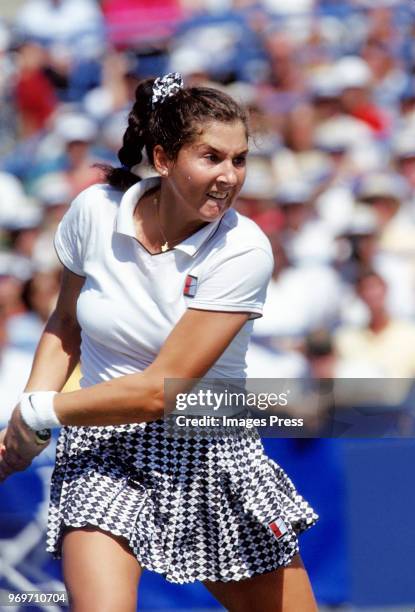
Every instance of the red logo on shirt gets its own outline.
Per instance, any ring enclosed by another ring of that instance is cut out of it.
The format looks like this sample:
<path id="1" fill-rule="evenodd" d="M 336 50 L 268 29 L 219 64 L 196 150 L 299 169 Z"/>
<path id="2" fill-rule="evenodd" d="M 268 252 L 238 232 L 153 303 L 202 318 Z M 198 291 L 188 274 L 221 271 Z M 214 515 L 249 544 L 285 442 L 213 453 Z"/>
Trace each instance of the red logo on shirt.
<path id="1" fill-rule="evenodd" d="M 183 294 L 188 297 L 193 297 L 196 295 L 197 287 L 197 283 L 198 281 L 197 277 L 193 276 L 189 274 L 186 278 Z"/>
<path id="2" fill-rule="evenodd" d="M 270 528 L 277 540 L 281 539 L 287 532 L 288 531 L 287 527 L 284 522 L 281 518 L 278 518 L 271 522 L 268 526 Z"/>

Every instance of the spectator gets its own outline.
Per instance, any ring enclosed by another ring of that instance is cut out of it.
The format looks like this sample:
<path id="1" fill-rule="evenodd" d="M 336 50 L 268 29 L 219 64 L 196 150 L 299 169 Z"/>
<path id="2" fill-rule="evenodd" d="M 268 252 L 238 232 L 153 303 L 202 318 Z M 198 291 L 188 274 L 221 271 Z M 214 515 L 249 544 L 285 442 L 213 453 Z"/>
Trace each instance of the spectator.
<path id="1" fill-rule="evenodd" d="M 346 326 L 339 329 L 336 334 L 335 341 L 339 356 L 351 365 L 364 364 L 366 370 L 373 369 L 373 376 L 379 376 L 387 378 L 412 378 L 415 373 L 415 323 L 408 321 L 404 321 L 391 317 L 387 309 L 386 301 L 387 293 L 387 286 L 384 280 L 373 270 L 362 270 L 356 285 L 357 293 L 366 305 L 369 312 L 369 321 L 367 325 L 358 328 Z"/>
<path id="2" fill-rule="evenodd" d="M 266 51 L 269 59 L 270 72 L 268 80 L 275 92 L 286 93 L 295 93 L 300 94 L 304 92 L 305 79 L 299 59 L 299 46 L 289 34 L 281 29 L 270 32 L 266 37 L 264 42 Z"/>
<path id="3" fill-rule="evenodd" d="M 405 179 L 412 190 L 415 189 L 415 114 L 414 114 L 410 122 L 400 131 L 396 133 L 392 146 L 392 151 L 396 169 L 401 176 Z M 412 202 L 412 204 L 412 210 L 414 207 Z"/>
<path id="4" fill-rule="evenodd" d="M 0 229 L 18 223 L 20 219 L 26 220 L 26 212 L 30 213 L 32 207 L 20 181 L 16 177 L 9 173 L 0 171 Z"/>
<path id="5" fill-rule="evenodd" d="M 2 406 L 0 412 L 0 427 L 6 425 L 13 409 L 17 403 L 21 393 L 24 387 L 25 381 L 29 375 L 33 356 L 30 352 L 11 347 L 8 340 L 7 317 L 1 305 L 0 306 L 0 385 L 2 402 Z"/>
<path id="6" fill-rule="evenodd" d="M 40 227 L 42 220 L 42 212 L 37 208 L 33 207 L 20 212 L 15 219 L 11 219 L 3 224 L 3 228 L 5 236 L 5 242 L 7 246 L 13 253 L 26 260 L 30 266 L 34 255 L 35 244 L 40 232 Z"/>
<path id="7" fill-rule="evenodd" d="M 408 183 L 400 176 L 390 172 L 378 172 L 369 174 L 363 178 L 358 186 L 356 194 L 360 201 L 370 205 L 375 212 L 380 232 L 379 248 L 383 251 L 390 253 L 411 255 L 415 253 L 415 224 L 410 214 L 407 199 L 409 195 Z"/>
<path id="8" fill-rule="evenodd" d="M 132 101 L 133 92 L 137 83 L 137 77 L 131 64 L 131 60 L 124 54 L 114 52 L 107 54 L 103 61 L 101 82 L 99 86 L 93 89 L 85 95 L 83 103 L 86 113 L 97 121 L 101 122 L 111 117 L 111 115 L 124 109 L 127 116 L 127 109 L 130 105 Z"/>
<path id="9" fill-rule="evenodd" d="M 313 193 L 312 186 L 303 182 L 293 181 L 282 184 L 276 195 L 276 200 L 283 217 L 282 241 L 289 260 L 295 265 L 306 265 L 317 262 L 327 264 L 334 258 L 335 250 L 334 237 L 328 225 L 316 215 L 313 203 Z"/>
<path id="10" fill-rule="evenodd" d="M 54 89 L 46 76 L 44 72 L 47 62 L 47 53 L 39 44 L 28 42 L 22 45 L 19 51 L 18 64 L 18 72 L 16 80 L 15 95 L 16 107 L 20 115 L 20 132 L 23 139 L 31 137 L 46 127 L 47 123 L 57 106 L 58 101 Z"/>
<path id="11" fill-rule="evenodd" d="M 114 44 L 130 44 L 139 41 L 156 41 L 165 38 L 173 33 L 174 27 L 183 16 L 183 11 L 179 0 L 142 0 L 138 2 L 134 0 L 103 0 L 102 8 L 110 40 Z"/>
<path id="12" fill-rule="evenodd" d="M 15 112 L 11 100 L 11 92 L 15 69 L 14 63 L 8 50 L 12 40 L 11 34 L 6 24 L 0 20 L 0 132 L 2 136 L 0 143 L 0 157 L 8 151 L 12 146 L 15 140 L 16 132 Z"/>
<path id="13" fill-rule="evenodd" d="M 268 224 L 272 220 L 275 224 L 274 228 L 281 227 L 282 221 L 281 215 L 276 211 L 273 203 L 276 187 L 276 178 L 273 171 L 272 159 L 268 156 L 259 154 L 249 156 L 246 180 L 239 195 L 236 205 L 236 209 L 262 225 L 263 223 Z"/>
<path id="14" fill-rule="evenodd" d="M 81 190 L 104 179 L 102 172 L 95 164 L 101 160 L 96 156 L 94 147 L 97 136 L 97 127 L 94 121 L 82 113 L 63 112 L 56 117 L 53 132 L 47 136 L 38 148 L 36 159 L 28 173 L 27 185 L 29 190 L 35 195 L 36 183 L 41 180 L 43 184 L 47 183 L 47 174 L 60 174 L 65 176 L 69 191 L 69 201 L 75 197 Z M 52 176 L 53 185 L 55 183 Z"/>
<path id="15" fill-rule="evenodd" d="M 356 294 L 353 288 L 361 268 L 372 268 L 385 279 L 389 289 L 387 296 L 387 307 L 392 316 L 400 318 L 413 318 L 415 314 L 415 282 L 413 264 L 412 259 L 398 253 L 390 252 L 380 248 L 380 225 L 375 212 L 371 206 L 360 204 L 355 207 L 352 219 L 344 234 L 340 239 L 338 268 L 349 289 L 345 293 L 345 297 L 343 301 L 341 318 L 344 323 L 360 325 L 366 324 L 370 318 L 367 307 Z"/>
<path id="16" fill-rule="evenodd" d="M 0 307 L 2 312 L 2 316 L 9 320 L 25 312 L 26 310 L 22 297 L 23 284 L 31 275 L 31 270 L 26 261 L 11 253 L 4 252 L 0 254 Z"/>
<path id="17" fill-rule="evenodd" d="M 72 197 L 71 186 L 65 173 L 56 173 L 44 176 L 35 186 L 35 193 L 44 209 L 44 213 L 43 222 L 33 250 L 33 260 L 40 269 L 45 269 L 49 270 L 60 266 L 54 247 L 54 236 L 58 225 L 68 207 Z"/>
<path id="18" fill-rule="evenodd" d="M 340 280 L 336 272 L 326 263 L 318 259 L 311 258 L 302 260 L 301 266 L 291 258 L 284 246 L 284 239 L 282 234 L 275 233 L 271 237 L 276 259 L 273 276 L 269 285 L 266 304 L 262 319 L 255 322 L 254 327 L 254 336 L 259 338 L 269 346 L 276 347 L 289 347 L 297 348 L 301 342 L 301 337 L 309 331 L 324 324 L 333 324 L 337 321 L 342 291 Z"/>
<path id="19" fill-rule="evenodd" d="M 381 136 L 386 134 L 389 124 L 386 116 L 375 104 L 372 97 L 373 75 L 369 66 L 362 58 L 355 56 L 341 58 L 336 65 L 337 77 L 342 90 L 341 101 L 344 112 L 366 123 L 373 131 L 376 135 Z"/>
<path id="20" fill-rule="evenodd" d="M 54 270 L 44 271 L 36 271 L 33 275 L 27 282 L 24 287 L 22 297 L 30 314 L 39 323 L 39 336 L 56 305 L 56 303 L 59 292 L 60 271 L 58 268 Z"/>
<path id="21" fill-rule="evenodd" d="M 22 38 L 35 40 L 47 46 L 58 44 L 63 45 L 74 54 L 79 53 L 83 48 L 82 39 L 91 36 L 102 38 L 102 17 L 98 4 L 95 0 L 27 0 L 19 11 L 16 20 L 16 27 Z"/>

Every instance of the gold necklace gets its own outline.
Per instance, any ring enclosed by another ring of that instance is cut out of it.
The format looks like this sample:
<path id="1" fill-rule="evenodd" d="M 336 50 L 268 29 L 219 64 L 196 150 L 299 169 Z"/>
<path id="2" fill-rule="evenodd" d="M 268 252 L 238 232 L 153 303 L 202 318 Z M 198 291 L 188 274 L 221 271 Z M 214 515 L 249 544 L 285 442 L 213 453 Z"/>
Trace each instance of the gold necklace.
<path id="1" fill-rule="evenodd" d="M 164 241 L 160 248 L 162 253 L 166 252 L 171 248 L 174 243 L 180 243 L 184 239 L 188 237 L 188 233 L 182 237 L 180 237 L 169 242 L 164 232 L 161 224 L 159 211 L 160 203 L 159 199 L 157 196 L 153 198 L 153 202 L 156 206 L 156 211 L 158 228 L 162 237 Z"/>
<path id="2" fill-rule="evenodd" d="M 169 248 L 169 244 L 166 236 L 162 228 L 160 218 L 159 209 L 159 205 L 160 207 L 158 196 L 154 197 L 153 202 L 156 206 L 157 220 L 158 228 L 162 237 L 164 241 L 164 242 L 161 246 L 161 252 L 166 252 Z"/>

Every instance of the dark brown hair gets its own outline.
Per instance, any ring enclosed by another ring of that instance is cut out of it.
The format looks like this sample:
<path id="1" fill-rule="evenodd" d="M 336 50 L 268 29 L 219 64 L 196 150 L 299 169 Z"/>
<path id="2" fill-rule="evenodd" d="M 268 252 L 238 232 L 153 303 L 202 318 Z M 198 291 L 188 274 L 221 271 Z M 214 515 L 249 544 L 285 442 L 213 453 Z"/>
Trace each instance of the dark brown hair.
<path id="1" fill-rule="evenodd" d="M 147 79 L 138 84 L 135 95 L 136 99 L 128 118 L 128 126 L 123 138 L 123 145 L 117 154 L 122 166 L 121 168 L 107 168 L 106 175 L 109 184 L 119 189 L 124 190 L 142 179 L 129 171 L 132 167 L 142 161 L 144 149 L 151 166 L 153 162 L 153 149 L 157 144 L 161 145 L 170 159 L 176 159 L 182 146 L 191 142 L 199 133 L 201 125 L 211 121 L 218 121 L 226 123 L 241 121 L 245 127 L 248 137 L 248 125 L 246 113 L 230 96 L 217 89 L 206 87 L 190 87 L 181 89 L 174 94 L 152 108 L 152 92 L 154 79 Z"/>

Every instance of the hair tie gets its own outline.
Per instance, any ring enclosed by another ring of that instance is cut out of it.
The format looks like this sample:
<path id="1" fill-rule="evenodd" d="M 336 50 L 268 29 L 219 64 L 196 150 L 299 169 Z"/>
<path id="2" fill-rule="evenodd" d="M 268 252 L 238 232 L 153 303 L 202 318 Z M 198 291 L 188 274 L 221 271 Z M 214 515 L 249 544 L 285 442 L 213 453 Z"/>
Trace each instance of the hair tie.
<path id="1" fill-rule="evenodd" d="M 161 104 L 168 98 L 177 94 L 180 89 L 184 87 L 183 79 L 180 73 L 176 72 L 174 73 L 170 73 L 162 77 L 158 77 L 154 82 L 152 89 L 152 108 L 154 109 L 157 105 Z"/>

